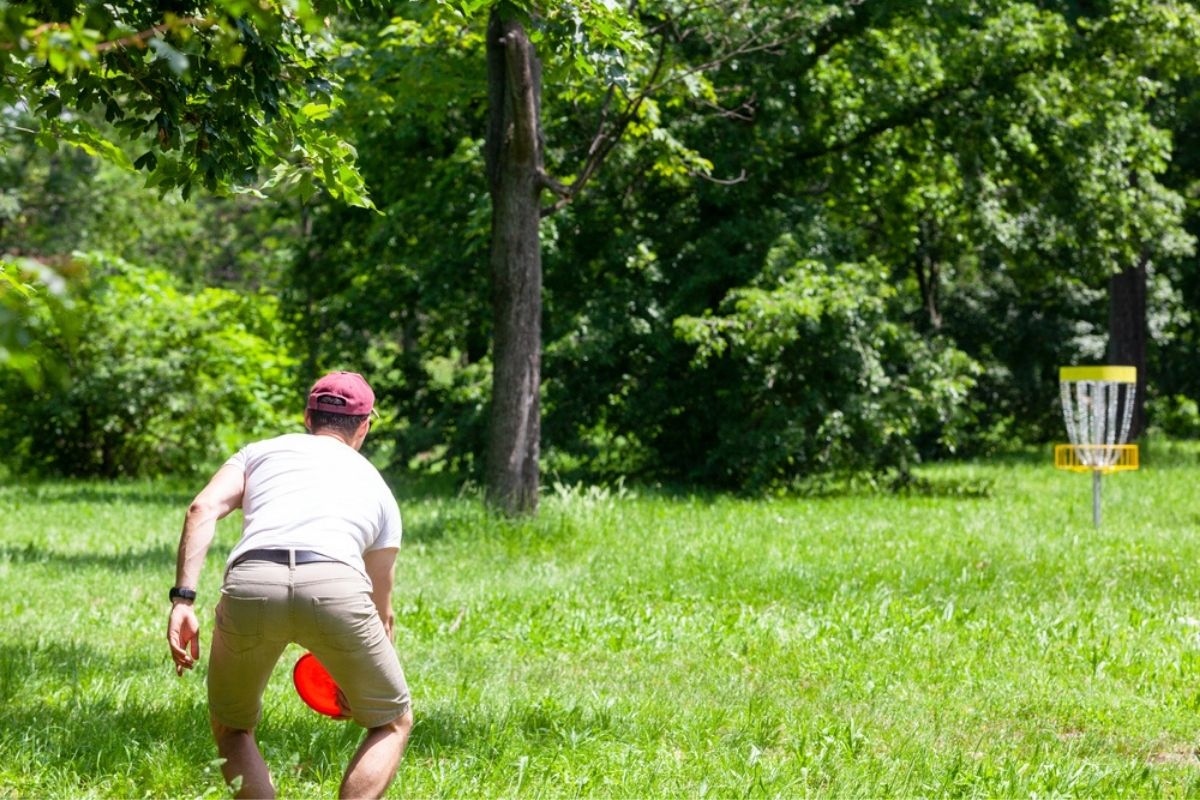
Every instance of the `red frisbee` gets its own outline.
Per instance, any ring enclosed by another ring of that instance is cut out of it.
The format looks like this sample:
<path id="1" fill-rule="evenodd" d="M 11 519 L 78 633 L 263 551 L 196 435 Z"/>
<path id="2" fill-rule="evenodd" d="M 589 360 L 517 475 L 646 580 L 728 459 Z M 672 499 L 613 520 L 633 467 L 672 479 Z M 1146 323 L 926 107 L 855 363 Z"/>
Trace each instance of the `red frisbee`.
<path id="1" fill-rule="evenodd" d="M 305 653 L 297 662 L 293 670 L 293 681 L 298 695 L 309 707 L 321 714 L 336 718 L 347 718 L 349 709 L 344 707 L 344 699 L 339 703 L 340 689 L 326 669 L 312 653 Z"/>

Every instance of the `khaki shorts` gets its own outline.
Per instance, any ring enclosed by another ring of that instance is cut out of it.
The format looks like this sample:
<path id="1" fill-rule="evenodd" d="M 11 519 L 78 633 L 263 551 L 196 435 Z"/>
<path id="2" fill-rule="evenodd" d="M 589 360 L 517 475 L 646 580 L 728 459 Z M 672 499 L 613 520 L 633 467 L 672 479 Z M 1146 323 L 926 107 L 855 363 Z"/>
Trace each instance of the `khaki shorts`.
<path id="1" fill-rule="evenodd" d="M 207 682 L 210 712 L 222 725 L 239 730 L 253 730 L 261 715 L 261 699 L 272 671 L 287 644 L 294 642 L 314 653 L 342 689 L 356 723 L 371 729 L 395 720 L 409 709 L 410 695 L 399 661 L 371 599 L 369 582 L 358 570 L 339 562 L 320 562 L 295 565 L 248 560 L 228 569 L 216 611 Z"/>

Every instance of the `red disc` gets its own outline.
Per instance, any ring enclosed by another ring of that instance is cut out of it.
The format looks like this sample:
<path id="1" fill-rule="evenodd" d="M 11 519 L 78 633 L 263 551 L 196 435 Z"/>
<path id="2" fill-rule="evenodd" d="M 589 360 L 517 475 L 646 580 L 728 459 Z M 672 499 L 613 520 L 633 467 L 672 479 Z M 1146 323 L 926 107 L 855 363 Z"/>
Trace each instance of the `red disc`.
<path id="1" fill-rule="evenodd" d="M 293 671 L 293 681 L 298 695 L 312 709 L 322 714 L 333 717 L 343 717 L 343 710 L 338 702 L 339 688 L 325 668 L 312 653 L 305 653 L 297 662 Z"/>

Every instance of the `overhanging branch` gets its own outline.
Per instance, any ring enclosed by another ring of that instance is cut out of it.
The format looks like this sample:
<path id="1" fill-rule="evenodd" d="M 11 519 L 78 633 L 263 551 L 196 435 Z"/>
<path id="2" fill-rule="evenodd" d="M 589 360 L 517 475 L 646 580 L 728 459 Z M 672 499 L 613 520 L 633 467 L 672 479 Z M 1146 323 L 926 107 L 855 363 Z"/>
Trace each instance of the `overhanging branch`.
<path id="1" fill-rule="evenodd" d="M 637 115 L 647 98 L 671 84 L 696 74 L 713 70 L 735 59 L 761 53 L 778 53 L 783 48 L 806 36 L 811 36 L 814 41 L 813 62 L 838 43 L 868 23 L 858 10 L 868 0 L 847 0 L 840 13 L 819 29 L 787 32 L 787 28 L 803 16 L 800 11 L 789 12 L 732 44 L 717 56 L 701 64 L 663 76 L 667 51 L 670 41 L 681 41 L 693 32 L 678 25 L 680 14 L 661 19 L 654 29 L 659 37 L 659 46 L 654 65 L 640 91 L 629 99 L 620 115 L 610 123 L 608 114 L 617 87 L 610 85 L 600 116 L 600 120 L 577 178 L 569 184 L 563 184 L 544 175 L 543 186 L 558 196 L 554 203 L 541 209 L 541 217 L 551 216 L 577 198 L 616 146 Z M 709 179 L 714 182 L 729 184 L 745 180 L 745 172 L 733 179 Z M 738 110 L 720 109 L 726 116 L 739 116 Z M 689 7 L 681 16 L 686 16 L 695 7 Z"/>
<path id="2" fill-rule="evenodd" d="M 119 38 L 96 43 L 94 47 L 95 52 L 102 53 L 117 49 L 136 47 L 144 48 L 151 39 L 160 38 L 166 33 L 186 27 L 208 28 L 218 24 L 218 20 L 202 17 L 181 17 Z M 47 22 L 34 28 L 21 38 L 34 40 L 51 31 L 69 31 L 73 29 L 69 23 L 53 23 Z M 0 50 L 9 51 L 17 49 L 19 45 L 16 41 L 0 43 Z"/>

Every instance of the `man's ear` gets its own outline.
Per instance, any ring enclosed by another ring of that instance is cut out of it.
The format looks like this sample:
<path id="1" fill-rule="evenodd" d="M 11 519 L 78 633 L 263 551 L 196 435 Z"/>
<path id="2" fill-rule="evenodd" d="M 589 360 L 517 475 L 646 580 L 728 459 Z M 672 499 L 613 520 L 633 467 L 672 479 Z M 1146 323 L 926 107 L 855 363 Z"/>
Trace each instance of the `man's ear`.
<path id="1" fill-rule="evenodd" d="M 306 430 L 310 433 L 312 432 L 311 413 L 310 409 L 306 409 L 304 413 L 304 423 Z"/>

